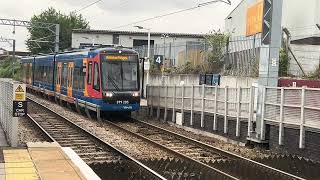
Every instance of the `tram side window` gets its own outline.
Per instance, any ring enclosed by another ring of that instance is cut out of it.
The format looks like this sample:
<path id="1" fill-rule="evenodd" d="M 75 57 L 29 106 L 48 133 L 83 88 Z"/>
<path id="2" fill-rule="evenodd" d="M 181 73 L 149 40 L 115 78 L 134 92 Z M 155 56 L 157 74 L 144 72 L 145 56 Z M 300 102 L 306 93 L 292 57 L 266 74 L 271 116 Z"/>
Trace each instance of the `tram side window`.
<path id="1" fill-rule="evenodd" d="M 92 62 L 90 62 L 88 66 L 88 82 L 87 80 L 88 85 L 91 85 L 92 83 Z"/>
<path id="2" fill-rule="evenodd" d="M 49 65 L 47 74 L 48 78 L 48 83 L 51 84 L 52 83 L 53 75 L 52 77 L 53 72 L 53 68 L 54 67 L 50 66 Z"/>
<path id="3" fill-rule="evenodd" d="M 56 84 L 59 84 L 59 77 L 60 79 L 59 72 L 59 68 L 56 64 L 55 72 L 56 70 L 55 74 Z"/>
<path id="4" fill-rule="evenodd" d="M 74 73 L 73 80 L 73 87 L 75 90 L 79 90 L 79 69 L 80 68 L 76 67 L 74 69 L 73 75 Z"/>
<path id="5" fill-rule="evenodd" d="M 48 83 L 48 66 L 43 66 L 43 82 Z"/>
<path id="6" fill-rule="evenodd" d="M 79 71 L 80 71 L 79 74 L 79 89 L 83 90 L 84 89 L 85 79 L 85 73 L 86 67 L 84 66 L 80 68 Z"/>
<path id="7" fill-rule="evenodd" d="M 29 66 L 29 77 L 30 79 L 28 80 L 32 79 L 33 72 L 32 71 L 32 63 L 30 63 Z M 32 81 L 28 82 L 31 83 L 31 82 Z"/>
<path id="8" fill-rule="evenodd" d="M 36 66 L 36 72 L 35 70 L 36 74 L 36 80 L 39 81 L 40 81 L 40 72 L 41 74 L 40 70 L 40 66 Z"/>
<path id="9" fill-rule="evenodd" d="M 98 63 L 95 63 L 94 66 L 94 83 L 93 85 L 95 90 L 99 91 L 100 89 L 100 80 L 99 73 L 100 75 L 99 71 L 99 67 Z"/>
<path id="10" fill-rule="evenodd" d="M 68 67 L 66 63 L 65 62 L 62 66 L 62 84 L 60 84 L 64 87 L 67 87 L 67 80 L 68 76 L 67 78 L 68 72 Z"/>

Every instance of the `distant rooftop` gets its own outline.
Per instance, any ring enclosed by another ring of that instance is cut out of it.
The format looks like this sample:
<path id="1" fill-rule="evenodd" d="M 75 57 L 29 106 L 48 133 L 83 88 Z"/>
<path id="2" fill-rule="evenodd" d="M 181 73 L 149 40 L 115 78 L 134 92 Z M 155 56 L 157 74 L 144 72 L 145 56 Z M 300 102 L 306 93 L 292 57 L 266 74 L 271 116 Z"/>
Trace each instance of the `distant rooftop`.
<path id="1" fill-rule="evenodd" d="M 82 29 L 75 29 L 74 28 L 73 33 L 79 33 L 104 34 L 115 34 L 130 35 L 147 36 L 148 32 L 132 31 L 122 31 L 104 30 L 100 30 Z M 151 35 L 154 36 L 160 36 L 164 34 L 165 34 L 171 37 L 182 37 L 199 38 L 204 38 L 205 34 L 198 34 L 180 33 L 176 33 L 158 32 L 151 32 Z"/>

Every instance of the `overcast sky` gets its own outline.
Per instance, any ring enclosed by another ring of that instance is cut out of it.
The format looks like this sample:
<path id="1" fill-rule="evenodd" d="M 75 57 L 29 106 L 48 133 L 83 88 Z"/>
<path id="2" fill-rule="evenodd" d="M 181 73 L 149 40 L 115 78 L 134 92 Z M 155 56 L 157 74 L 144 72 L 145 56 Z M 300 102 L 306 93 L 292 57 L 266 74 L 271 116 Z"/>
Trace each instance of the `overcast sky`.
<path id="1" fill-rule="evenodd" d="M 207 2 L 210 0 L 102 0 L 102 1 L 80 12 L 89 21 L 91 29 L 109 29 L 143 19 L 191 7 L 203 2 Z M 137 24 L 142 26 L 149 27 L 154 31 L 159 32 L 203 33 L 206 33 L 214 29 L 224 29 L 224 20 L 225 18 L 241 0 L 232 0 L 232 6 L 222 3 L 218 3 L 214 4 L 194 10 L 159 19 Z M 26 20 L 30 20 L 33 14 L 38 14 L 49 7 L 53 7 L 65 13 L 79 9 L 95 1 L 96 0 L 9 0 L 0 0 L 0 18 Z M 13 28 L 10 26 L 0 26 L 0 36 L 8 38 L 15 38 L 17 41 L 17 50 L 26 50 L 25 41 L 27 39 L 28 33 L 26 29 L 21 27 L 16 29 L 16 36 L 12 35 Z M 0 43 L 0 47 L 7 49 L 11 49 L 10 44 L 4 43 Z M 131 25 L 117 30 L 136 30 Z"/>

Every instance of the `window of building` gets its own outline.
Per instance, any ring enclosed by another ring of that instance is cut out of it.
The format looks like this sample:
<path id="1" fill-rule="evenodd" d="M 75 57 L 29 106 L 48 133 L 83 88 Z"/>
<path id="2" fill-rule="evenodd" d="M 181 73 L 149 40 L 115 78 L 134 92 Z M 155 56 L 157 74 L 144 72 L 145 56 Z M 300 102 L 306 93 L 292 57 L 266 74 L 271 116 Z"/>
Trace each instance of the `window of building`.
<path id="1" fill-rule="evenodd" d="M 119 40 L 119 34 L 113 34 L 113 44 L 117 44 L 118 45 L 120 41 Z"/>

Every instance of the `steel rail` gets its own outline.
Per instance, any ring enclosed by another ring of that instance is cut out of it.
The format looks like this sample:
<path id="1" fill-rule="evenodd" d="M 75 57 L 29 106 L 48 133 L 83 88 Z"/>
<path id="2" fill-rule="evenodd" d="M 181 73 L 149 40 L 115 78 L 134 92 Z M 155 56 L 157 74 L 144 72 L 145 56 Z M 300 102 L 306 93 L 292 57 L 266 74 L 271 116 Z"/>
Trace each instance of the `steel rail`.
<path id="1" fill-rule="evenodd" d="M 144 140 L 150 143 L 155 145 L 163 150 L 168 151 L 166 152 L 174 154 L 181 158 L 192 162 L 200 165 L 205 168 L 207 168 L 229 179 L 238 180 L 240 179 L 218 169 L 208 165 L 204 163 L 197 160 L 191 158 L 183 154 L 166 147 L 166 146 L 160 144 L 144 136 L 138 134 L 122 127 L 110 121 L 107 120 L 103 121 L 114 127 L 120 130 L 130 134 L 136 137 Z"/>
<path id="2" fill-rule="evenodd" d="M 119 153 L 120 155 L 133 162 L 150 173 L 157 178 L 162 180 L 166 180 L 166 178 L 165 178 L 158 173 L 153 170 L 142 163 L 141 162 L 126 154 L 122 151 L 112 145 L 111 144 L 104 141 L 100 138 L 96 136 L 90 132 L 84 129 L 78 125 L 74 123 L 70 120 L 68 118 L 64 117 L 55 111 L 46 107 L 38 102 L 28 97 L 27 99 L 38 105 L 54 114 L 63 119 L 69 124 L 70 124 L 83 132 L 88 135 L 92 138 L 96 140 L 100 143 L 107 146 L 115 152 Z M 48 134 L 43 128 L 40 129 L 44 131 L 44 132 L 56 142 L 53 137 Z"/>
<path id="3" fill-rule="evenodd" d="M 53 142 L 60 144 L 44 129 L 32 116 L 29 115 L 31 114 L 27 114 L 27 117 L 41 130 L 47 137 L 49 139 Z"/>
<path id="4" fill-rule="evenodd" d="M 278 169 L 272 167 L 256 161 L 246 158 L 228 151 L 221 149 L 205 143 L 185 136 L 157 126 L 149 123 L 132 118 L 131 119 L 133 120 L 140 123 L 145 125 L 151 128 L 154 128 L 161 131 L 165 132 L 174 136 L 185 141 L 195 144 L 199 146 L 210 150 L 229 158 L 233 159 L 237 159 L 241 160 L 246 161 L 253 164 L 254 165 L 274 171 L 280 174 L 285 175 L 291 178 L 299 180 L 307 180 L 305 179 Z"/>

